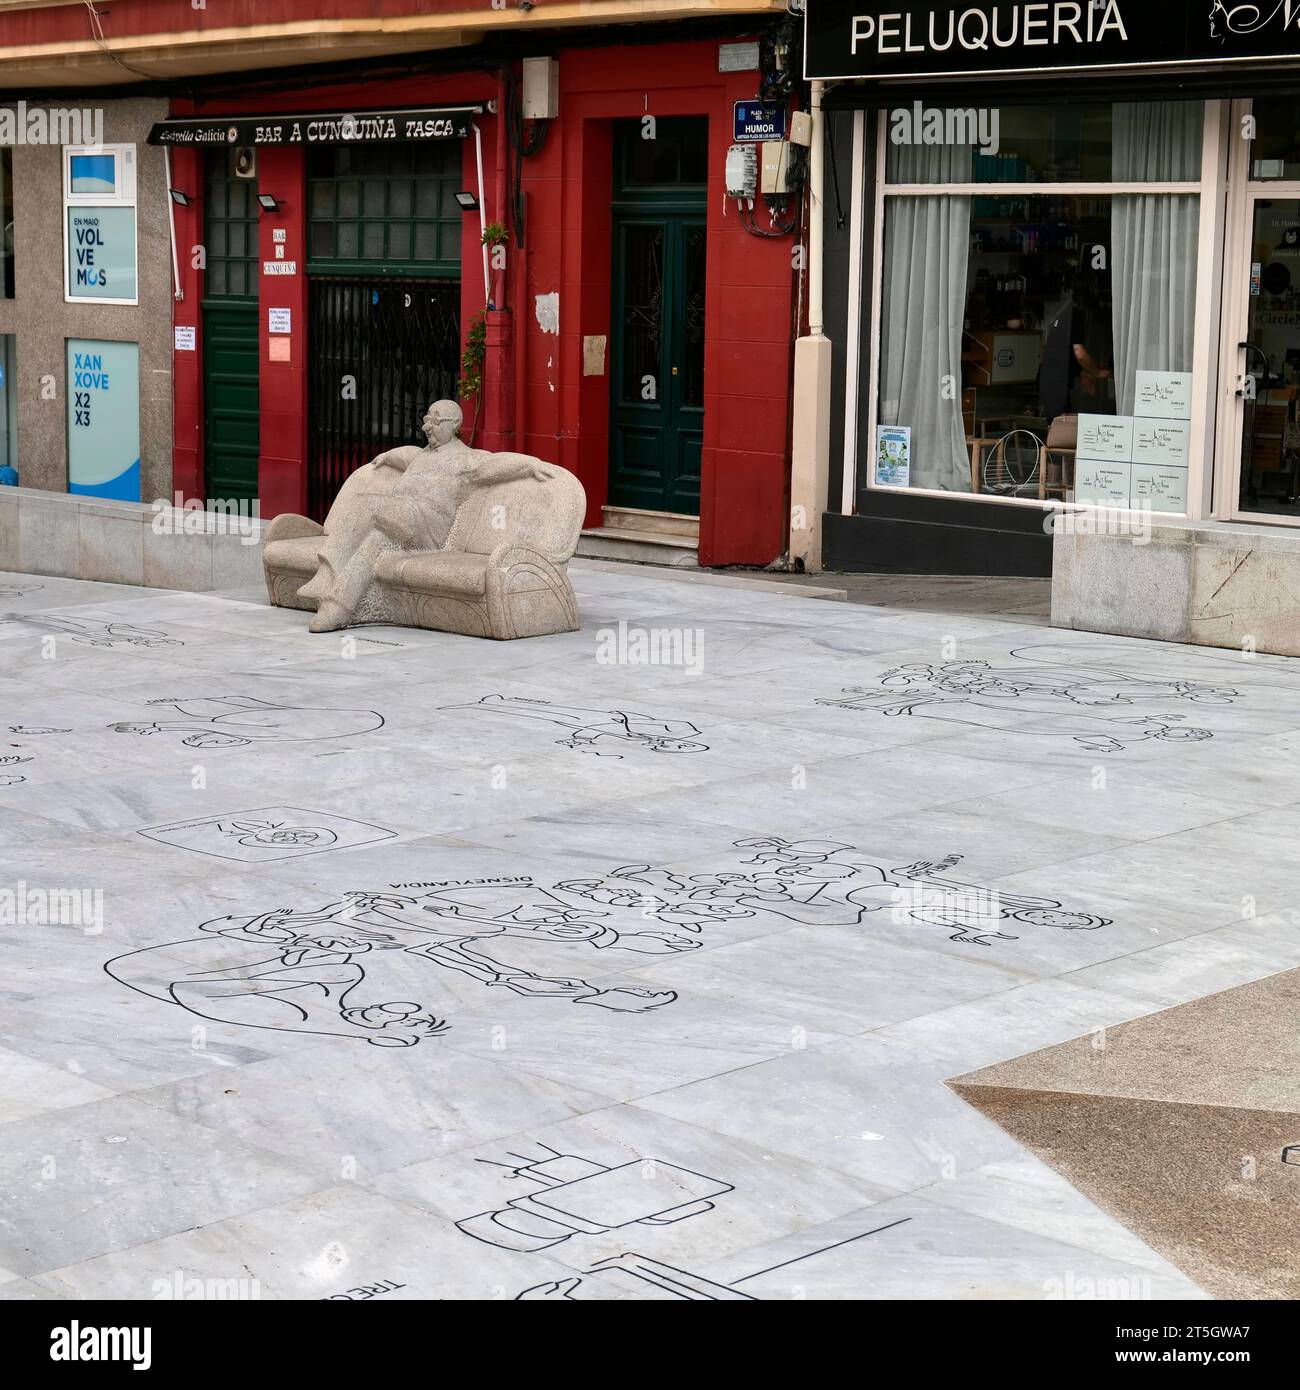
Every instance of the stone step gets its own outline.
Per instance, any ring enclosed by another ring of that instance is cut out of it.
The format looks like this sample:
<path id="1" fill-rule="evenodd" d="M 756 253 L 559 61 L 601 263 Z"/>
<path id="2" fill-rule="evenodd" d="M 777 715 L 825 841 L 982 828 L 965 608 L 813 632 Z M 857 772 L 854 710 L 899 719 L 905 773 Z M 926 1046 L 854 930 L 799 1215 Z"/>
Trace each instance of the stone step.
<path id="1" fill-rule="evenodd" d="M 616 529 L 647 533 L 686 537 L 698 542 L 699 524 L 698 516 L 659 511 L 613 506 L 603 506 L 603 529 Z"/>
<path id="2" fill-rule="evenodd" d="M 583 530 L 580 535 L 576 554 L 582 558 L 620 561 L 680 568 L 694 568 L 698 566 L 697 543 L 690 537 L 637 531 L 620 527 L 602 527 Z"/>

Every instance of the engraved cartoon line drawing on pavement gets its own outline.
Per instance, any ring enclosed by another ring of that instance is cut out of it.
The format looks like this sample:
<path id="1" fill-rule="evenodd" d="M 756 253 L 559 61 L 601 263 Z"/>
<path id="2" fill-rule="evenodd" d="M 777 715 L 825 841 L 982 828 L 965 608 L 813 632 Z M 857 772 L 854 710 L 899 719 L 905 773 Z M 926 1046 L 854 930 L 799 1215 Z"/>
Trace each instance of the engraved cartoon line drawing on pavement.
<path id="1" fill-rule="evenodd" d="M 539 1142 L 542 1158 L 511 1154 L 517 1163 L 482 1161 L 505 1169 L 510 1178 L 534 1184 L 530 1190 L 510 1199 L 505 1206 L 457 1221 L 456 1228 L 482 1242 L 517 1252 L 536 1252 L 581 1237 L 645 1228 L 647 1238 L 658 1229 L 714 1211 L 716 1200 L 735 1190 L 731 1183 L 655 1158 L 642 1157 L 611 1166 L 574 1154 L 564 1153 Z M 687 1301 L 757 1301 L 762 1297 L 738 1286 L 910 1221 L 904 1217 L 749 1274 L 725 1284 L 629 1250 L 588 1262 L 584 1275 L 625 1275 Z M 574 1301 L 574 1293 L 583 1285 L 583 1275 L 532 1285 L 516 1296 L 516 1301 L 551 1299 Z"/>
<path id="2" fill-rule="evenodd" d="M 394 837 L 394 831 L 323 812 L 279 806 L 206 817 L 138 830 L 142 837 L 216 857 L 254 863 L 283 859 L 341 848 L 350 848 Z"/>
<path id="3" fill-rule="evenodd" d="M 181 639 L 171 637 L 163 629 L 142 627 L 131 623 L 46 613 L 30 615 L 9 613 L 0 615 L 0 628 L 7 624 L 16 625 L 25 632 L 42 637 L 63 635 L 80 644 L 111 648 L 123 646 L 152 647 L 185 645 Z"/>
<path id="4" fill-rule="evenodd" d="M 30 756 L 14 754 L 0 756 L 0 787 L 8 787 L 18 785 L 26 782 L 26 774 L 6 770 L 33 761 Z"/>
<path id="5" fill-rule="evenodd" d="M 760 1296 L 743 1290 L 739 1286 L 750 1281 L 831 1253 L 846 1246 L 905 1224 L 913 1218 L 903 1217 L 761 1269 L 751 1271 L 727 1285 L 631 1251 L 593 1262 L 586 1272 L 590 1275 L 609 1275 L 621 1273 L 672 1294 L 685 1301 L 763 1301 Z M 573 1294 L 582 1284 L 582 1277 L 574 1276 L 562 1280 L 545 1282 L 522 1291 L 514 1301 L 549 1299 L 574 1301 Z"/>
<path id="6" fill-rule="evenodd" d="M 165 732 L 182 734 L 181 743 L 192 748 L 238 747 L 261 742 L 307 741 L 339 738 L 371 732 L 383 727 L 385 718 L 373 709 L 312 707 L 282 704 L 253 697 L 237 696 L 149 701 L 150 706 L 161 706 L 181 717 L 139 721 L 124 721 L 110 725 L 112 731 L 147 736 Z"/>
<path id="7" fill-rule="evenodd" d="M 0 584 L 0 599 L 7 598 L 18 598 L 37 591 L 43 590 L 46 586 L 38 583 L 6 583 Z"/>
<path id="8" fill-rule="evenodd" d="M 883 672 L 875 686 L 846 686 L 839 697 L 817 699 L 818 705 L 875 711 L 889 717 L 917 715 L 981 729 L 1073 740 L 1076 746 L 1095 752 L 1116 752 L 1151 738 L 1199 742 L 1214 737 L 1210 729 L 1183 725 L 1184 714 L 1167 709 L 1143 714 L 1141 707 L 1162 704 L 1229 705 L 1242 696 L 1236 688 L 1196 680 L 1153 676 L 1131 671 L 1112 661 L 1089 665 L 1087 646 L 1063 650 L 1059 645 L 1014 649 L 1010 654 L 1022 666 L 996 666 L 984 660 L 956 660 L 934 663 L 907 663 Z"/>
<path id="9" fill-rule="evenodd" d="M 435 990 L 456 1005 L 449 982 L 423 975 L 425 965 L 525 998 L 590 1005 L 616 1013 L 646 1013 L 674 1003 L 676 990 L 602 983 L 565 970 L 570 958 L 589 959 L 592 951 L 658 956 L 699 950 L 705 927 L 768 916 L 801 923 L 852 926 L 883 910 L 894 926 L 939 926 L 955 941 L 978 946 L 1017 938 L 999 925 L 1090 931 L 1110 924 L 1108 919 L 1065 909 L 1057 900 L 1002 894 L 946 877 L 960 856 L 888 869 L 841 842 L 763 837 L 736 841 L 719 871 L 683 876 L 646 865 L 627 866 L 601 876 L 566 879 L 547 887 L 526 876 L 394 884 L 381 891 L 351 891 L 319 908 L 284 907 L 256 915 L 222 917 L 198 926 L 204 936 L 144 948 L 114 959 L 104 968 L 123 984 L 214 1021 L 288 1031 L 339 1035 L 408 1046 L 447 1028 L 442 1009 L 406 997 Z M 212 854 L 212 837 L 222 842 L 221 858 L 319 852 L 323 820 L 332 820 L 342 836 L 353 823 L 287 807 L 160 827 L 150 835 Z"/>
<path id="10" fill-rule="evenodd" d="M 688 720 L 667 720 L 620 709 L 595 709 L 568 705 L 537 699 L 490 694 L 475 702 L 442 706 L 443 710 L 462 710 L 493 713 L 548 722 L 570 731 L 568 737 L 555 741 L 561 746 L 601 756 L 623 757 L 616 749 L 619 745 L 646 747 L 655 752 L 700 752 L 708 750 L 708 745 L 699 741 L 700 729 Z"/>
<path id="11" fill-rule="evenodd" d="M 603 1233 L 635 1224 L 666 1225 L 713 1209 L 713 1199 L 734 1189 L 731 1184 L 675 1165 L 643 1158 L 612 1167 L 538 1144 L 548 1156 L 537 1160 L 514 1154 L 519 1163 L 493 1165 L 505 1168 L 511 1177 L 536 1184 L 534 1188 L 509 1200 L 506 1206 L 457 1221 L 457 1228 L 481 1241 L 514 1251 L 542 1251 L 582 1233 Z"/>
<path id="12" fill-rule="evenodd" d="M 200 930 L 224 939 L 215 944 L 210 937 L 145 948 L 107 962 L 105 969 L 120 982 L 213 1021 L 286 1031 L 360 1037 L 374 1044 L 409 1046 L 449 1026 L 420 1004 L 408 1001 L 362 1002 L 358 988 L 365 982 L 382 997 L 391 978 L 402 975 L 382 953 L 401 953 L 404 961 L 428 962 L 525 996 L 557 998 L 635 1013 L 676 999 L 675 992 L 632 988 L 603 988 L 575 978 L 552 978 L 500 961 L 483 943 L 534 939 L 657 952 L 673 948 L 650 932 L 645 942 L 629 942 L 618 932 L 561 907 L 521 906 L 496 918 L 474 901 L 485 891 L 499 896 L 497 884 L 478 884 L 427 895 L 429 901 L 391 893 L 348 893 L 343 900 L 314 911 L 283 909 L 253 917 L 224 917 L 201 925 Z M 252 945 L 242 957 L 228 947 L 231 940 Z M 520 880 L 505 897 L 516 900 L 529 881 Z"/>

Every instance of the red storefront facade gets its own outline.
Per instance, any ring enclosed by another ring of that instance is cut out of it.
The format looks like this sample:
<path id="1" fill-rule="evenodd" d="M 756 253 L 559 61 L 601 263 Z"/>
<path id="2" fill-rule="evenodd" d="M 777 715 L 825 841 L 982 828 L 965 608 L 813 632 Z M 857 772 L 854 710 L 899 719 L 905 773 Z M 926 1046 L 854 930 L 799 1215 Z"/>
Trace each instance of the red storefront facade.
<path id="1" fill-rule="evenodd" d="M 453 66 L 444 52 L 422 72 L 417 61 L 313 74 L 300 68 L 271 84 L 264 73 L 230 74 L 191 86 L 196 98 L 170 93 L 170 117 L 211 119 L 347 112 L 359 118 L 376 109 L 473 107 L 481 141 L 484 220 L 511 225 L 511 206 L 527 209 L 523 248 L 508 244 L 504 272 L 493 276 L 480 400 L 465 403 L 479 448 L 522 450 L 571 469 L 583 482 L 589 502 L 587 526 L 599 526 L 610 491 L 611 425 L 610 350 L 616 336 L 612 220 L 616 123 L 692 116 L 707 121 L 707 190 L 701 205 L 707 249 L 703 288 L 702 415 L 699 443 L 699 563 L 706 565 L 766 565 L 786 550 L 789 464 L 789 387 L 801 289 L 794 236 L 754 236 L 724 192 L 724 165 L 733 137 L 733 104 L 756 97 L 758 70 L 721 71 L 720 51 L 759 34 L 735 24 L 701 33 L 695 25 L 657 26 L 653 39 L 626 28 L 540 30 L 536 47 L 505 57 L 477 54 Z M 313 350 L 309 319 L 307 150 L 299 145 L 257 148 L 256 190 L 277 200 L 257 221 L 256 264 L 293 263 L 296 274 L 258 274 L 258 503 L 263 517 L 308 510 L 309 366 Z M 205 236 L 203 149 L 172 147 L 170 185 L 189 200 L 173 210 L 180 293 L 175 305 L 173 486 L 188 499 L 215 496 L 205 458 L 204 261 L 193 253 Z M 558 107 L 542 149 L 518 160 L 517 198 L 506 129 L 507 68 L 518 75 L 521 52 L 554 56 L 558 66 Z M 462 344 L 486 303 L 477 211 L 467 211 L 461 228 L 460 321 Z M 461 183 L 465 190 L 479 189 L 475 139 L 460 142 Z M 3 17 L 31 28 L 69 18 L 62 8 Z M 270 333 L 270 309 L 288 310 L 289 332 Z M 139 6 L 125 1 L 115 16 L 136 15 Z"/>

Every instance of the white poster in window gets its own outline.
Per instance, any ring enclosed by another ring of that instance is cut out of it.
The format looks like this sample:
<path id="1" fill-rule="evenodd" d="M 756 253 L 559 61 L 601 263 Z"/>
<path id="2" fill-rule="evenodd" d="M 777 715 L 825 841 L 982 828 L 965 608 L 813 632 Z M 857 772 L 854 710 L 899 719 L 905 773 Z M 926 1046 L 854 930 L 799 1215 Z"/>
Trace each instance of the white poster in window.
<path id="1" fill-rule="evenodd" d="M 1136 387 L 1135 416 L 1190 420 L 1192 413 L 1192 374 L 1137 370 L 1136 375 Z"/>
<path id="2" fill-rule="evenodd" d="M 1126 463 L 1131 460 L 1133 448 L 1133 418 L 1082 413 L 1079 417 L 1077 448 L 1079 459 Z"/>
<path id="3" fill-rule="evenodd" d="M 1135 463 L 1131 466 L 1131 502 L 1133 507 L 1172 513 L 1185 513 L 1187 509 L 1187 491 L 1188 469 Z"/>
<path id="4" fill-rule="evenodd" d="M 136 230 L 136 211 L 134 207 L 96 206 L 69 206 L 67 210 L 67 299 L 137 302 Z"/>
<path id="5" fill-rule="evenodd" d="M 910 486 L 910 455 L 912 431 L 910 427 L 877 425 L 876 438 L 875 483 L 879 486 L 906 487 Z"/>
<path id="6" fill-rule="evenodd" d="M 1082 503 L 1104 504 L 1114 507 L 1128 507 L 1130 498 L 1132 465 L 1126 462 L 1118 463 L 1103 461 L 1079 459 L 1076 465 L 1075 501 Z"/>
<path id="7" fill-rule="evenodd" d="M 1186 420 L 1135 418 L 1132 461 L 1136 463 L 1152 464 L 1183 468 L 1188 467 L 1190 455 L 1190 422 Z"/>
<path id="8" fill-rule="evenodd" d="M 69 471 L 68 492 L 72 494 L 139 502 L 140 496 L 139 349 L 137 343 L 68 339 L 67 344 L 67 416 Z"/>

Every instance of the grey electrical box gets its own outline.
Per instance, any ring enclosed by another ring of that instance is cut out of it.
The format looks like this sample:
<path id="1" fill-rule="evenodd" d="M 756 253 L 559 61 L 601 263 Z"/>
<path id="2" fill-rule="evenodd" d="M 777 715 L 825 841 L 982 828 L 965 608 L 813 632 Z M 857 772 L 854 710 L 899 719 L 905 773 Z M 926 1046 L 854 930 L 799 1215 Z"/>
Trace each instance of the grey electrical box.
<path id="1" fill-rule="evenodd" d="M 789 151 L 790 147 L 789 142 L 779 140 L 762 142 L 761 189 L 764 194 L 782 194 L 788 192 Z"/>
<path id="2" fill-rule="evenodd" d="M 523 119 L 548 120 L 558 118 L 558 61 L 549 57 L 523 58 L 522 65 L 522 82 L 521 103 Z"/>

